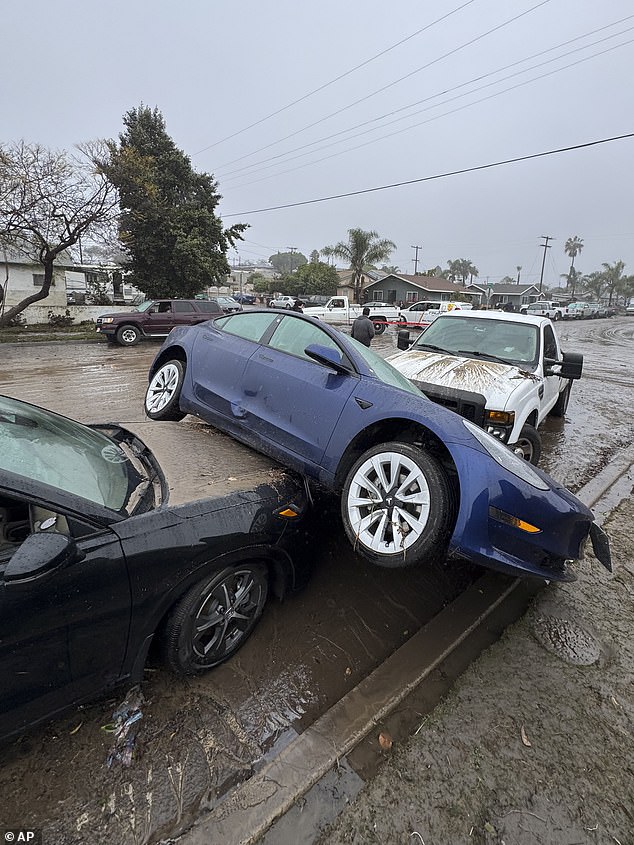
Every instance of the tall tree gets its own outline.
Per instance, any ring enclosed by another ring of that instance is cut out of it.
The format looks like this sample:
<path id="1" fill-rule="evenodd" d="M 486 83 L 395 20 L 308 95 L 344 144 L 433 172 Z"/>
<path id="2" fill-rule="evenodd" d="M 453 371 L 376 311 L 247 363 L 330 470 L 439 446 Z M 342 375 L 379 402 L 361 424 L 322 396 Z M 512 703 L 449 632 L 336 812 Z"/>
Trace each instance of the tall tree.
<path id="1" fill-rule="evenodd" d="M 479 271 L 469 259 L 456 259 L 447 261 L 448 269 L 444 271 L 442 275 L 446 278 L 452 281 L 461 281 L 464 286 L 471 277 L 478 277 Z"/>
<path id="2" fill-rule="evenodd" d="M 0 327 L 6 325 L 29 305 L 47 298 L 53 281 L 55 260 L 83 237 L 107 237 L 117 213 L 117 199 L 115 189 L 93 164 L 93 158 L 101 152 L 98 144 L 89 144 L 77 148 L 77 153 L 55 152 L 36 144 L 29 145 L 22 141 L 13 145 L 0 145 L 0 256 L 12 252 L 43 266 L 43 283 L 40 287 L 13 306 L 0 313 Z"/>
<path id="3" fill-rule="evenodd" d="M 583 240 L 576 235 L 567 239 L 564 246 L 565 253 L 570 257 L 571 261 L 567 284 L 567 287 L 570 291 L 572 297 L 575 293 L 575 284 L 578 277 L 575 273 L 574 262 L 577 255 L 581 253 L 584 245 Z"/>
<path id="4" fill-rule="evenodd" d="M 121 211 L 119 237 L 129 257 L 130 281 L 150 297 L 192 297 L 203 288 L 213 284 L 221 284 L 230 271 L 226 256 L 228 250 L 240 238 L 247 224 L 237 224 L 225 230 L 215 210 L 221 197 L 217 192 L 217 184 L 211 175 L 194 171 L 188 156 L 178 148 L 167 133 L 164 119 L 159 110 L 141 106 L 128 111 L 123 118 L 125 131 L 119 135 L 119 142 L 108 142 L 109 157 L 101 162 L 102 170 L 119 191 Z"/>
<path id="5" fill-rule="evenodd" d="M 613 264 L 602 262 L 602 271 L 599 272 L 609 296 L 608 305 L 611 305 L 614 294 L 624 293 L 628 283 L 628 278 L 624 273 L 625 265 L 623 261 L 619 260 Z"/>
<path id="6" fill-rule="evenodd" d="M 281 275 L 294 273 L 299 267 L 308 263 L 307 257 L 300 252 L 294 251 L 279 252 L 269 257 L 269 262 L 276 272 Z"/>
<path id="7" fill-rule="evenodd" d="M 381 239 L 376 231 L 365 231 L 359 228 L 348 229 L 348 241 L 325 247 L 321 251 L 323 256 L 331 256 L 342 259 L 347 262 L 349 266 L 353 271 L 353 278 L 354 294 L 356 302 L 360 302 L 361 296 L 362 276 L 366 267 L 387 260 L 396 247 L 395 243 L 387 239 Z"/>

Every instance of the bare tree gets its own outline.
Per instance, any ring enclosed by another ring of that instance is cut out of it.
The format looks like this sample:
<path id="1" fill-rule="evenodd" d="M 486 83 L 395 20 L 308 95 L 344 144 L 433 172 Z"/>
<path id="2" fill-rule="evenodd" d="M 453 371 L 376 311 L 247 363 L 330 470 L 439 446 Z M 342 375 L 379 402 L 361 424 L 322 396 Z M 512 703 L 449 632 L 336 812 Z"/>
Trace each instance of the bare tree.
<path id="1" fill-rule="evenodd" d="M 13 306 L 0 313 L 0 328 L 30 305 L 47 298 L 53 280 L 54 264 L 59 255 L 86 236 L 97 237 L 103 230 L 110 229 L 118 208 L 117 192 L 93 162 L 103 157 L 102 145 L 98 142 L 77 147 L 77 153 L 55 152 L 36 144 L 30 145 L 22 141 L 12 145 L 0 145 L 0 250 L 6 258 L 7 253 L 15 253 L 43 266 L 43 286 Z"/>

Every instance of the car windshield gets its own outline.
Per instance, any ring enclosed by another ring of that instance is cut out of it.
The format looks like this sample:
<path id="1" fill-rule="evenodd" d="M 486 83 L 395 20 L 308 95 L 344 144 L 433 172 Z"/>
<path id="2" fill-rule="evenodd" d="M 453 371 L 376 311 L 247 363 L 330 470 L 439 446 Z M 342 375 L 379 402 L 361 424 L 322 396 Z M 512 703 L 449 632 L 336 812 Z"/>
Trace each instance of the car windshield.
<path id="1" fill-rule="evenodd" d="M 145 301 L 136 306 L 135 310 L 139 312 L 143 312 L 149 309 L 154 303 L 153 301 Z"/>
<path id="2" fill-rule="evenodd" d="M 475 317 L 439 316 L 420 336 L 410 349 L 422 351 L 432 346 L 436 351 L 441 350 L 451 355 L 461 355 L 479 357 L 488 357 L 512 364 L 530 365 L 535 363 L 538 350 L 538 327 L 517 322 L 493 319 L 479 319 Z"/>
<path id="3" fill-rule="evenodd" d="M 109 437 L 77 422 L 33 406 L 5 397 L 0 397 L 0 470 L 13 473 L 57 488 L 118 512 L 124 511 L 132 492 L 140 478 L 132 467 L 125 452 Z"/>
<path id="4" fill-rule="evenodd" d="M 421 392 L 412 382 L 399 372 L 390 364 L 384 359 L 364 345 L 350 337 L 348 340 L 372 370 L 373 374 L 381 381 L 391 386 L 396 387 L 421 397 Z"/>

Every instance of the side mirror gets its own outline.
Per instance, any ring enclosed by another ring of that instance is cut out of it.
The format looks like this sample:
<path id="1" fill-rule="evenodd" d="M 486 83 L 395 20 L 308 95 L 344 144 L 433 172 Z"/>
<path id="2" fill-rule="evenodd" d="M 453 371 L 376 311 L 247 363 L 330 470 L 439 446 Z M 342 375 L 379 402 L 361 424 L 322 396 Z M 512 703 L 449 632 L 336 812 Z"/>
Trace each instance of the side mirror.
<path id="1" fill-rule="evenodd" d="M 554 359 L 544 358 L 544 371 L 546 376 L 557 375 L 565 379 L 575 380 L 581 378 L 583 366 L 583 355 L 578 353 L 563 353 L 563 361 L 558 361 Z"/>
<path id="2" fill-rule="evenodd" d="M 342 353 L 329 347 L 323 346 L 319 344 L 311 344 L 303 350 L 307 356 L 313 360 L 340 374 L 349 374 L 350 370 L 348 366 L 343 363 Z"/>
<path id="3" fill-rule="evenodd" d="M 414 343 L 413 339 L 410 339 L 410 334 L 408 330 L 403 329 L 398 331 L 397 336 L 397 348 L 401 350 L 406 350 Z"/>
<path id="4" fill-rule="evenodd" d="M 74 541 L 66 535 L 54 532 L 37 532 L 28 536 L 10 559 L 5 570 L 4 577 L 5 585 L 29 581 L 48 573 L 72 561 L 80 559 L 84 555 L 78 550 Z"/>

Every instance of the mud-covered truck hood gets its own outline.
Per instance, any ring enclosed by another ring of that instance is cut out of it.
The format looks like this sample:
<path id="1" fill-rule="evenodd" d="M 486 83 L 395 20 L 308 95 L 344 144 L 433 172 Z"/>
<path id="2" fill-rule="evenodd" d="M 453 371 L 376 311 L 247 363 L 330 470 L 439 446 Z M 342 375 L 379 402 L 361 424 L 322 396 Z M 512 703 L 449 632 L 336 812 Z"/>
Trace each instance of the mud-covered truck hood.
<path id="1" fill-rule="evenodd" d="M 472 392 L 484 396 L 488 408 L 504 409 L 510 395 L 526 380 L 534 380 L 536 376 L 514 366 L 488 360 L 454 356 L 441 353 L 407 351 L 388 358 L 389 362 L 404 375 L 414 382 L 437 385 L 445 388 Z"/>

